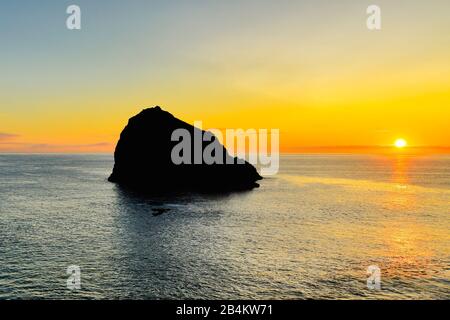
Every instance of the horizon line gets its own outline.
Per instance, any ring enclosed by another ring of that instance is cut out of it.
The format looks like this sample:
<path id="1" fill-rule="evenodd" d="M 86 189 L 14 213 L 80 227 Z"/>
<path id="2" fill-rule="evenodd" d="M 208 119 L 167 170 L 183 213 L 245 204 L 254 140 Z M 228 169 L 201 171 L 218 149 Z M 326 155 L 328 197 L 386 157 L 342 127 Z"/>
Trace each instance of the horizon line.
<path id="1" fill-rule="evenodd" d="M 284 149 L 277 153 L 286 155 L 293 154 L 414 154 L 414 152 L 421 154 L 450 154 L 450 146 L 410 146 L 400 149 L 393 146 L 350 146 L 316 146 L 294 147 L 282 148 Z M 0 150 L 0 154 L 7 155 L 7 154 L 14 155 L 37 155 L 41 154 L 68 155 L 98 154 L 113 155 L 116 149 L 110 151 L 100 150 L 68 150 L 64 151 L 60 150 L 35 150 Z"/>

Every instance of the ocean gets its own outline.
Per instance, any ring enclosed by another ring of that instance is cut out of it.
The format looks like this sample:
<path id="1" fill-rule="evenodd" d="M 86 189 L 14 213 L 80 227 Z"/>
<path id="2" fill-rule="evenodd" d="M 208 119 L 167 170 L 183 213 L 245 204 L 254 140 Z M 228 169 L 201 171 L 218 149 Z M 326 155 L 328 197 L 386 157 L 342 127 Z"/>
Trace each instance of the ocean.
<path id="1" fill-rule="evenodd" d="M 113 167 L 113 155 L 0 155 L 0 299 L 348 299 L 450 299 L 450 156 L 286 155 L 281 157 L 279 174 L 262 180 L 260 188 L 252 191 L 219 195 L 183 194 L 145 198 L 122 189 L 106 180 Z M 81 287 L 77 289 L 68 289 L 68 266 L 79 266 Z M 373 276 L 367 269 L 379 271 L 379 287 L 372 287 Z M 157 216 L 154 209 L 168 209 Z"/>

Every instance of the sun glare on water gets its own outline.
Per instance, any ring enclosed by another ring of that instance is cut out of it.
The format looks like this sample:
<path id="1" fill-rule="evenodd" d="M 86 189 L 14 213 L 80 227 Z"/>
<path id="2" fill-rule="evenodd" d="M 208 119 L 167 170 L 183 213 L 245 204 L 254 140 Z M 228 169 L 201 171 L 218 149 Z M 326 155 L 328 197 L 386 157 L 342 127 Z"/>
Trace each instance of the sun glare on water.
<path id="1" fill-rule="evenodd" d="M 395 142 L 395 147 L 399 148 L 403 148 L 407 146 L 407 144 L 406 140 L 402 139 L 397 139 Z"/>

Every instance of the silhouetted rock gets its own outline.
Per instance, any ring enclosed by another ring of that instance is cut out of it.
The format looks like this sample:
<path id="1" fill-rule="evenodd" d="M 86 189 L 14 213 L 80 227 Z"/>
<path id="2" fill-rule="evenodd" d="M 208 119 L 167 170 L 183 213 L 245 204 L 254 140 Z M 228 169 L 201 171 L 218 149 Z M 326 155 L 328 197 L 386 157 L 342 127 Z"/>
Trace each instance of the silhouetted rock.
<path id="1" fill-rule="evenodd" d="M 168 208 L 154 208 L 152 209 L 153 213 L 153 216 L 158 216 L 163 214 L 171 210 Z"/>
<path id="2" fill-rule="evenodd" d="M 194 134 L 204 134 L 205 132 L 176 118 L 168 112 L 164 111 L 159 107 L 153 107 L 145 110 L 131 118 L 121 134 L 115 150 L 115 165 L 109 180 L 142 192 L 187 190 L 209 192 L 242 190 L 251 189 L 259 186 L 256 181 L 262 179 L 254 167 L 247 162 L 238 165 L 237 159 L 230 156 L 226 150 L 213 135 L 211 141 L 202 142 L 202 151 L 211 144 L 223 151 L 223 162 L 219 164 L 194 164 L 194 139 L 192 137 L 191 159 L 190 165 L 185 163 L 177 165 L 173 163 L 171 156 L 173 148 L 180 142 L 171 140 L 173 131 L 177 129 L 186 129 L 194 138 Z M 234 164 L 228 164 L 231 158 Z"/>

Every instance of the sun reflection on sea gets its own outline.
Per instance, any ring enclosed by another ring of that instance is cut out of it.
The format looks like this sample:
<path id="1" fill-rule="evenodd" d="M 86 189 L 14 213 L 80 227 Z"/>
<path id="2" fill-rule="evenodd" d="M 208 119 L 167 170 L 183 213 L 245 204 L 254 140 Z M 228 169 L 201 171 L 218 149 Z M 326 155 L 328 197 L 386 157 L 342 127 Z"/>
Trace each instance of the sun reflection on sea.
<path id="1" fill-rule="evenodd" d="M 440 261 L 435 258 L 442 253 L 442 248 L 435 244 L 449 242 L 448 225 L 437 225 L 435 221 L 445 221 L 445 212 L 441 210 L 437 211 L 429 208 L 445 208 L 450 194 L 450 190 L 420 185 L 412 177 L 422 170 L 420 160 L 409 155 L 399 155 L 384 157 L 373 157 L 366 167 L 354 167 L 352 175 L 348 174 L 320 176 L 306 175 L 284 175 L 282 178 L 300 187 L 303 193 L 313 194 L 313 199 L 317 199 L 317 205 L 325 220 L 322 225 L 311 228 L 309 232 L 326 236 L 329 240 L 321 242 L 320 247 L 328 246 L 337 255 L 351 255 L 359 265 L 349 272 L 353 277 L 373 263 L 381 268 L 385 285 L 400 289 L 410 278 L 421 279 L 427 283 L 437 276 L 441 277 Z M 385 172 L 386 176 L 381 176 L 378 172 Z M 417 293 L 406 292 L 412 296 Z"/>
<path id="2" fill-rule="evenodd" d="M 409 173 L 408 171 L 410 163 L 408 156 L 402 155 L 397 155 L 393 157 L 392 162 L 392 181 L 396 183 L 397 184 L 399 188 L 406 188 L 409 183 Z"/>

